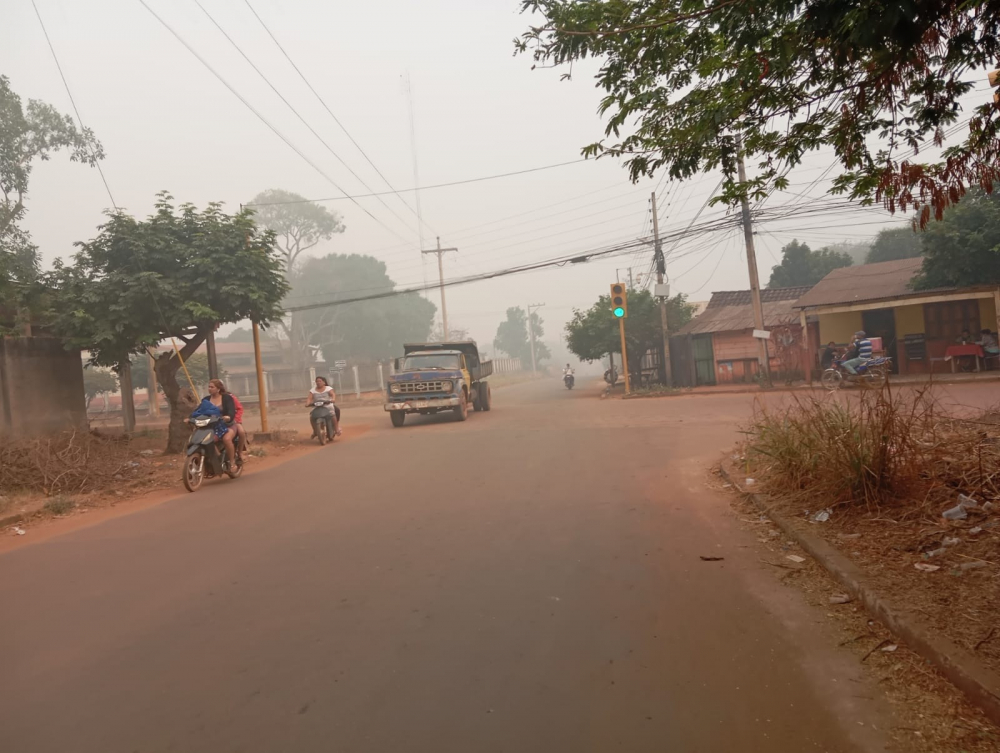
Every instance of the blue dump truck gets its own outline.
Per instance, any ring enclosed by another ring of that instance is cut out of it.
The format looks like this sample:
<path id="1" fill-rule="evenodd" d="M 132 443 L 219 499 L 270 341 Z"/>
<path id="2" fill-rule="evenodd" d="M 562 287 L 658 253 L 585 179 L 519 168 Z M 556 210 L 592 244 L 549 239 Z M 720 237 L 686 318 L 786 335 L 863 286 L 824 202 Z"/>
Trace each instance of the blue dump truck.
<path id="1" fill-rule="evenodd" d="M 492 361 L 481 361 L 476 343 L 472 341 L 404 344 L 404 357 L 396 359 L 396 373 L 389 378 L 387 385 L 387 400 L 383 408 L 389 413 L 393 427 L 402 427 L 407 414 L 414 413 L 425 415 L 451 410 L 459 421 L 467 420 L 470 404 L 475 411 L 489 411 L 491 407 L 491 391 L 486 379 L 493 373 Z"/>

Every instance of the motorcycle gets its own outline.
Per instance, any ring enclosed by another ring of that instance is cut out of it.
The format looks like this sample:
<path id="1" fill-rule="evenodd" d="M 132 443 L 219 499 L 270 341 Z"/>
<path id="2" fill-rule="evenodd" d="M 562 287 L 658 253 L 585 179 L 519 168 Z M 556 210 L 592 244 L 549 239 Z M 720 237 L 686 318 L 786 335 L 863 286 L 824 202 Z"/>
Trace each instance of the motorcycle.
<path id="1" fill-rule="evenodd" d="M 852 374 L 843 367 L 844 359 L 837 359 L 833 361 L 833 366 L 825 370 L 821 377 L 821 382 L 829 391 L 834 391 L 840 388 L 845 382 L 852 383 L 857 383 L 864 387 L 880 387 L 887 382 L 891 364 L 891 357 L 877 357 L 862 363 L 857 367 L 857 374 Z"/>
<path id="2" fill-rule="evenodd" d="M 318 439 L 321 446 L 333 441 L 334 436 L 332 404 L 330 400 L 325 400 L 317 399 L 308 405 L 311 409 L 310 420 L 315 435 Z"/>
<path id="3" fill-rule="evenodd" d="M 204 480 L 225 474 L 234 480 L 242 474 L 243 460 L 238 444 L 235 449 L 235 458 L 232 468 L 227 460 L 223 442 L 215 436 L 214 428 L 219 422 L 225 420 L 220 416 L 204 416 L 190 420 L 193 428 L 188 444 L 182 470 L 182 478 L 185 488 L 190 492 L 196 491 Z"/>
<path id="4" fill-rule="evenodd" d="M 613 387 L 617 383 L 619 376 L 617 371 L 613 366 L 605 371 L 604 375 L 604 379 L 607 383 Z"/>
<path id="5" fill-rule="evenodd" d="M 574 386 L 575 382 L 574 371 L 569 371 L 564 374 L 564 383 L 567 389 L 572 390 Z"/>

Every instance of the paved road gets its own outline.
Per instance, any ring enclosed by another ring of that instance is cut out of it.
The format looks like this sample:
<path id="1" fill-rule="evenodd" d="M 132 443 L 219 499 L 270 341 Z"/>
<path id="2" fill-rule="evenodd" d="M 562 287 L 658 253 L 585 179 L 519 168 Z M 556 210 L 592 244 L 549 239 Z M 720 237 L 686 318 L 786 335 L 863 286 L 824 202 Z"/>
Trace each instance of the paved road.
<path id="1" fill-rule="evenodd" d="M 494 411 L 459 423 L 428 417 L 394 430 L 380 414 L 369 433 L 238 481 L 210 483 L 199 493 L 0 555 L 0 749 L 13 753 L 252 752 L 438 753 L 773 752 L 880 750 L 885 720 L 851 657 L 834 649 L 822 615 L 762 571 L 747 535 L 734 520 L 726 499 L 707 488 L 705 467 L 735 438 L 735 422 L 750 409 L 747 395 L 634 401 L 598 400 L 587 384 L 570 394 L 555 380 L 497 391 Z M 699 555 L 725 556 L 722 562 L 702 562 Z"/>

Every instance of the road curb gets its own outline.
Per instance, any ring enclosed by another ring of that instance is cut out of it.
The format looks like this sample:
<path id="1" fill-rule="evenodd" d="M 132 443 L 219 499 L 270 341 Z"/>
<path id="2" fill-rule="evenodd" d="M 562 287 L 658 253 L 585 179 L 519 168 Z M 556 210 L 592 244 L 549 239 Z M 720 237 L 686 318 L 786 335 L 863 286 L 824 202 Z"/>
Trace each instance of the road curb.
<path id="1" fill-rule="evenodd" d="M 11 525 L 19 523 L 25 520 L 25 515 L 21 514 L 14 514 L 0 519 L 0 528 L 5 528 Z"/>
<path id="2" fill-rule="evenodd" d="M 749 497 L 756 507 L 773 521 L 790 539 L 794 540 L 858 600 L 862 603 L 870 615 L 881 623 L 910 648 L 937 668 L 939 672 L 958 688 L 996 724 L 1000 724 L 1000 677 L 982 664 L 970 652 L 939 636 L 915 614 L 889 601 L 877 593 L 866 574 L 842 553 L 822 538 L 800 530 L 771 508 L 763 496 L 746 491 L 732 477 L 724 465 L 720 464 L 720 471 L 724 479 L 740 492 Z"/>

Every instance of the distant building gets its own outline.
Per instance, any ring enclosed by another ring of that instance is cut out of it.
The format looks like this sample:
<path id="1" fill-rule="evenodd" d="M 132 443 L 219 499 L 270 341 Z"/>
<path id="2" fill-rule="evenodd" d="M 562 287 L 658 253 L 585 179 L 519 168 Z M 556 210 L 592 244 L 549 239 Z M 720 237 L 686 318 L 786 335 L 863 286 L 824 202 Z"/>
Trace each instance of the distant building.
<path id="1" fill-rule="evenodd" d="M 750 290 L 714 292 L 702 312 L 671 336 L 671 365 L 675 383 L 682 386 L 696 386 L 755 381 L 759 370 L 758 341 L 752 335 L 755 326 Z M 768 342 L 769 366 L 771 374 L 801 377 L 804 373 L 800 313 L 793 307 L 797 300 L 811 289 L 807 287 L 765 289 L 761 291 L 765 330 L 771 331 L 771 338 Z"/>

